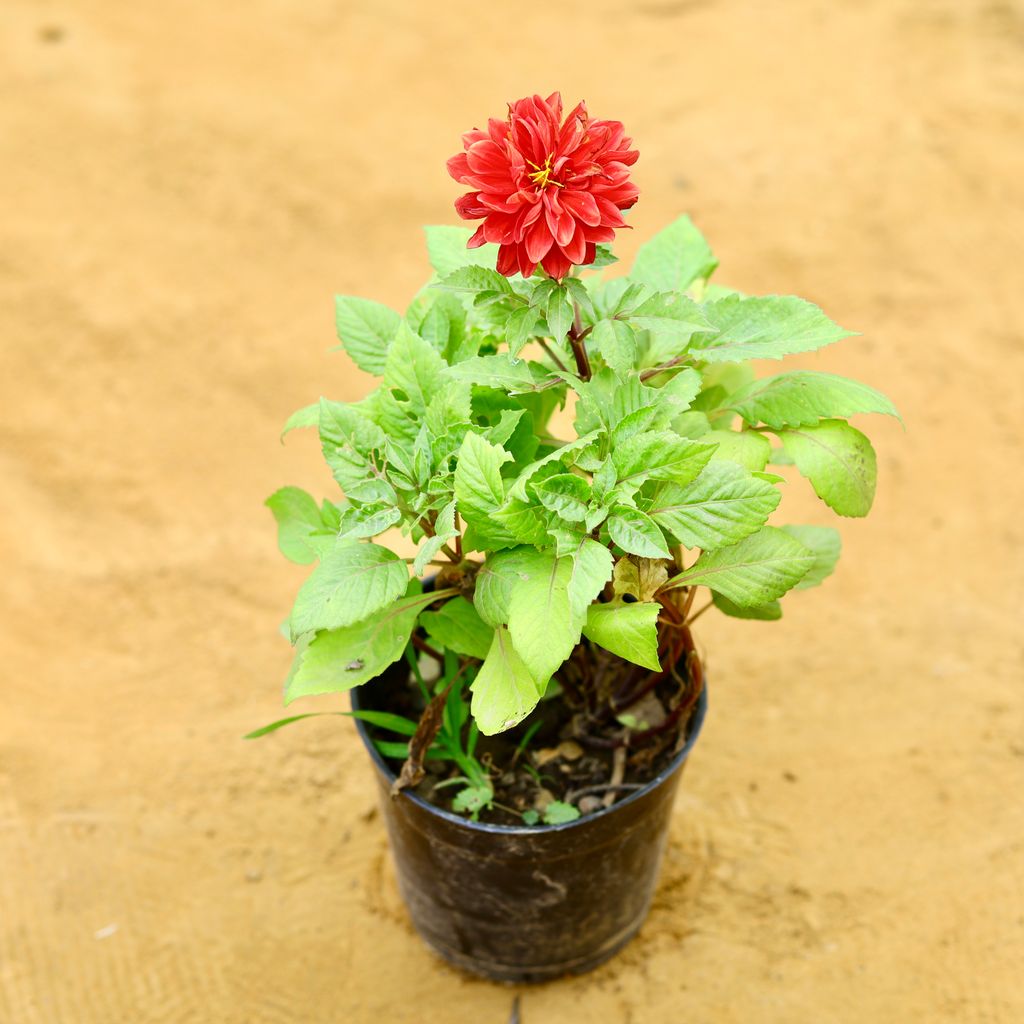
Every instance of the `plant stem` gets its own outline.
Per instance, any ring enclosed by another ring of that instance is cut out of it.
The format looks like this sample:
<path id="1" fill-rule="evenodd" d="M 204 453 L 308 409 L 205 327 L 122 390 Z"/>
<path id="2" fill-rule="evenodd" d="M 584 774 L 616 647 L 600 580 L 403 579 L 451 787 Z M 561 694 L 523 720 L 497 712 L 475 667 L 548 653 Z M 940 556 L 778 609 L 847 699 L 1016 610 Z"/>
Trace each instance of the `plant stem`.
<path id="1" fill-rule="evenodd" d="M 425 641 L 413 634 L 412 641 L 413 646 L 419 651 L 428 655 L 440 664 L 444 665 L 444 656 Z"/>
<path id="2" fill-rule="evenodd" d="M 713 606 L 713 601 L 709 601 L 699 609 L 691 616 L 687 619 L 687 624 L 690 625 L 694 622 L 705 612 L 711 607 Z"/>
<path id="3" fill-rule="evenodd" d="M 547 339 L 538 336 L 537 340 L 544 351 L 562 372 L 567 372 L 567 368 L 559 356 L 548 343 Z"/>
<path id="4" fill-rule="evenodd" d="M 687 358 L 686 354 L 677 356 L 665 363 L 659 366 L 650 368 L 641 372 L 639 378 L 641 381 L 645 381 L 685 362 Z"/>
<path id="5" fill-rule="evenodd" d="M 591 379 L 592 373 L 589 360 L 583 340 L 584 333 L 582 326 L 580 309 L 578 304 L 574 302 L 574 321 L 569 330 L 568 337 L 581 379 L 587 381 Z"/>

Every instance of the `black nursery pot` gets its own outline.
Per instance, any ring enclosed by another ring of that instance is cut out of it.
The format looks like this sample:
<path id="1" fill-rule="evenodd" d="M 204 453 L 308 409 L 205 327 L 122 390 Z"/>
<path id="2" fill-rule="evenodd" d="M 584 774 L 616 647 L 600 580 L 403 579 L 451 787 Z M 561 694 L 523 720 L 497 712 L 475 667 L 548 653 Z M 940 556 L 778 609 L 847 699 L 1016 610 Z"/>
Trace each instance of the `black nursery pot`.
<path id="1" fill-rule="evenodd" d="M 656 779 L 611 807 L 559 826 L 515 827 L 477 823 L 440 809 L 407 790 L 394 799 L 389 794 L 395 775 L 376 750 L 362 721 L 356 725 L 375 765 L 383 813 L 396 866 L 399 886 L 416 928 L 426 943 L 450 963 L 490 979 L 508 982 L 540 982 L 566 974 L 586 972 L 610 958 L 634 936 L 647 916 L 667 832 L 675 792 L 687 757 L 700 732 L 707 708 L 706 689 L 694 709 L 685 745 Z M 352 692 L 352 708 L 361 708 L 358 690 Z"/>

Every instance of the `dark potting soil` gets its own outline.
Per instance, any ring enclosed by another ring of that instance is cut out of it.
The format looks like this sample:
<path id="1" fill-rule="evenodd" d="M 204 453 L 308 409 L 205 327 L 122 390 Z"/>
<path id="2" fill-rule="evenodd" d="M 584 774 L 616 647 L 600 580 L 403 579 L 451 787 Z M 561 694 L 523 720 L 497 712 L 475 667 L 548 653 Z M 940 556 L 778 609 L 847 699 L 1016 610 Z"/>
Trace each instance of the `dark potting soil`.
<path id="1" fill-rule="evenodd" d="M 565 692 L 543 700 L 533 714 L 517 727 L 493 737 L 480 736 L 474 752 L 490 776 L 495 795 L 492 807 L 481 811 L 477 820 L 500 825 L 524 825 L 522 813 L 533 810 L 542 817 L 548 805 L 555 801 L 573 805 L 584 815 L 603 809 L 655 779 L 685 743 L 702 676 L 681 662 L 675 674 L 668 674 L 649 692 L 616 716 L 605 713 L 607 720 L 573 704 Z M 418 721 L 427 703 L 412 677 L 398 671 L 377 679 L 361 698 L 362 706 L 387 711 Z M 424 764 L 425 778 L 412 789 L 418 796 L 447 811 L 453 811 L 452 802 L 462 786 L 441 784 L 462 774 L 450 761 L 427 760 Z M 611 672 L 624 677 L 637 672 L 635 667 L 614 658 Z M 372 739 L 395 739 L 390 735 L 369 726 Z M 387 759 L 397 777 L 402 767 L 401 759 Z M 686 711 L 676 719 L 672 712 L 682 706 Z M 521 744 L 531 729 L 528 745 Z"/>

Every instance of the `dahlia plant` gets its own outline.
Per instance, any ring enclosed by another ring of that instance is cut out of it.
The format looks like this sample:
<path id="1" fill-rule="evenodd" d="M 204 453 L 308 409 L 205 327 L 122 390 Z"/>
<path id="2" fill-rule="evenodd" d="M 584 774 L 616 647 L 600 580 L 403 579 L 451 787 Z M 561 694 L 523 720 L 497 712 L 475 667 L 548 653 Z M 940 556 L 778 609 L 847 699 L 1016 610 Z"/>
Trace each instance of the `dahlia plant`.
<path id="1" fill-rule="evenodd" d="M 556 712 L 559 739 L 592 751 L 625 751 L 632 765 L 676 743 L 703 683 L 689 625 L 709 606 L 741 619 L 778 619 L 783 594 L 819 584 L 835 565 L 841 542 L 830 527 L 772 524 L 787 480 L 770 467 L 795 466 L 826 505 L 841 516 L 866 516 L 875 491 L 876 459 L 867 437 L 845 420 L 856 413 L 897 413 L 878 390 L 828 373 L 800 370 L 758 377 L 751 363 L 819 349 L 849 334 L 808 301 L 789 296 L 752 296 L 708 283 L 718 263 L 690 219 L 681 218 L 641 246 L 629 273 L 582 277 L 616 262 L 607 244 L 639 194 L 629 175 L 637 155 L 619 122 L 591 119 L 582 103 L 563 118 L 560 96 L 511 103 L 508 116 L 466 134 L 448 172 L 470 190 L 455 203 L 461 218 L 481 221 L 474 233 L 453 227 L 427 228 L 427 245 L 435 276 L 402 315 L 367 299 L 339 296 L 336 307 L 340 342 L 358 367 L 382 379 L 374 391 L 353 404 L 324 399 L 293 414 L 284 428 L 312 427 L 344 498 L 320 502 L 291 486 L 268 498 L 286 557 L 316 567 L 300 589 L 285 630 L 297 649 L 284 700 L 346 691 L 376 679 L 405 657 L 414 700 L 389 710 L 360 712 L 377 730 L 382 751 L 406 763 L 401 783 L 418 783 L 428 761 L 443 765 L 434 791 L 457 782 L 452 807 L 476 816 L 493 803 L 495 781 L 509 766 L 481 753 L 480 739 L 513 729 L 515 760 L 530 752 L 541 717 Z M 567 820 L 580 810 L 563 798 L 546 808 L 545 821 Z M 512 809 L 536 821 L 534 806 Z M 399 532 L 417 547 L 395 546 Z"/>

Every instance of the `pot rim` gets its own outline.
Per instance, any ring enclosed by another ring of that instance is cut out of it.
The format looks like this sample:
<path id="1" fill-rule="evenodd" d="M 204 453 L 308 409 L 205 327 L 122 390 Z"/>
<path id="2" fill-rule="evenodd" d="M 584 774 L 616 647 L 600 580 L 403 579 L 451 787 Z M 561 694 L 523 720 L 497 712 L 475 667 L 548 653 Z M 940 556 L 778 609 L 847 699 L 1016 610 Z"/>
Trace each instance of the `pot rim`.
<path id="1" fill-rule="evenodd" d="M 505 825 L 482 822 L 476 822 L 438 807 L 408 789 L 401 791 L 399 798 L 409 799 L 426 812 L 473 832 L 514 836 L 552 834 L 587 825 L 597 819 L 616 814 L 631 803 L 645 796 L 674 774 L 686 759 L 699 736 L 707 710 L 707 687 L 705 682 L 689 722 L 690 731 L 683 747 L 657 776 L 610 807 L 580 817 L 573 821 L 554 825 Z M 366 725 L 362 720 L 354 718 L 356 728 L 374 764 L 389 782 L 393 782 L 397 776 L 373 744 Z M 352 710 L 362 709 L 358 687 L 350 691 Z"/>

